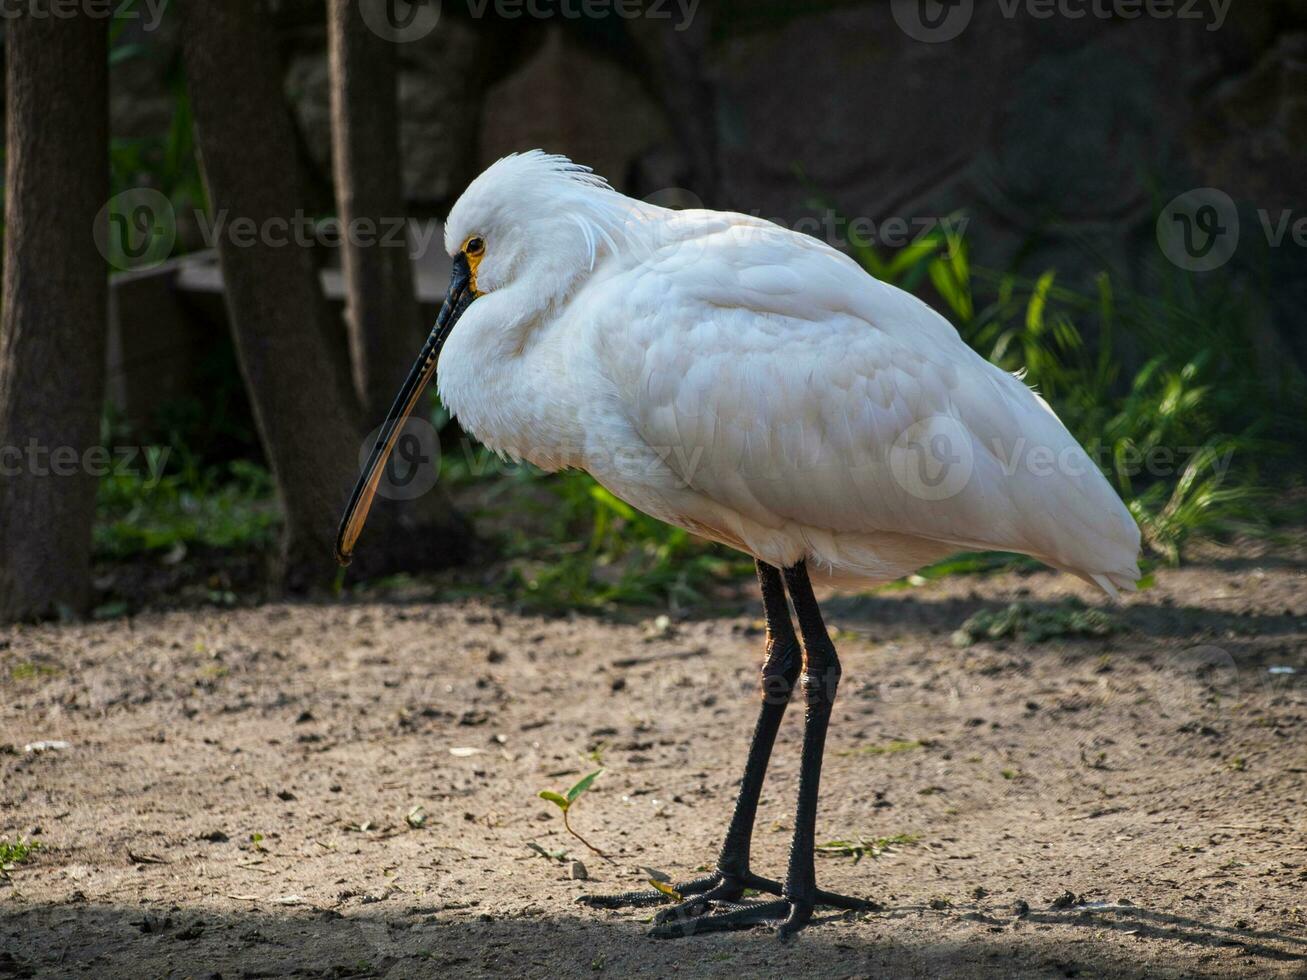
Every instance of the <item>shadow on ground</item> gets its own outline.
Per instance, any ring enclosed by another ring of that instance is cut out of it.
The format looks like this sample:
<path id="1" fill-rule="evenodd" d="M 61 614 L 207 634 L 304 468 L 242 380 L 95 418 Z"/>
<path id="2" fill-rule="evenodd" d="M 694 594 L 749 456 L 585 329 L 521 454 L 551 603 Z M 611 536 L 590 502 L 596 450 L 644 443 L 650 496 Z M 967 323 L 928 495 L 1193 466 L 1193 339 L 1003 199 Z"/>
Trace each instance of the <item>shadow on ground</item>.
<path id="1" fill-rule="evenodd" d="M 231 914 L 183 907 L 123 907 L 81 904 L 17 906 L 0 910 L 0 977 L 82 976 L 362 977 L 457 976 L 481 977 L 662 976 L 672 973 L 699 977 L 777 975 L 792 977 L 856 976 L 1001 978 L 1013 977 L 1178 977 L 1148 941 L 1159 938 L 1204 947 L 1241 946 L 1251 975 L 1265 969 L 1291 976 L 1307 962 L 1307 940 L 1279 933 L 1232 929 L 1135 907 L 1036 911 L 1020 917 L 1004 912 L 892 908 L 852 923 L 825 915 L 794 944 L 785 948 L 763 931 L 663 940 L 647 938 L 642 923 L 624 915 L 592 920 L 569 917 L 455 918 L 443 907 L 412 907 L 397 915 L 351 914 L 301 908 Z M 1228 977 L 1229 959 L 1207 971 L 1187 965 L 1184 977 Z M 905 921 L 924 922 L 928 927 L 902 938 Z"/>

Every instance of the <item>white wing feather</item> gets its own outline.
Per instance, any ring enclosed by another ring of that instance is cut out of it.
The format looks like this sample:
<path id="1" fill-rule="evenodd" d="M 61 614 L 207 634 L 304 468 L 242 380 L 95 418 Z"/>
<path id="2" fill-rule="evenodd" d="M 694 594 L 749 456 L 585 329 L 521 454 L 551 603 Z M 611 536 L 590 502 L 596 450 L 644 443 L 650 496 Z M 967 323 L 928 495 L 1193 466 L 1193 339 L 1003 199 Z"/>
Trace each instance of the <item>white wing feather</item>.
<path id="1" fill-rule="evenodd" d="M 1112 593 L 1138 579 L 1139 530 L 1116 494 L 1043 400 L 1018 380 L 972 352 L 948 322 L 915 297 L 870 277 L 849 258 L 815 240 L 745 216 L 681 211 L 668 218 L 644 260 L 596 277 L 575 299 L 574 309 L 620 311 L 621 322 L 594 317 L 588 331 L 610 394 L 608 431 L 624 422 L 657 464 L 638 468 L 598 462 L 589 468 L 613 491 L 656 515 L 778 563 L 805 558 L 840 581 L 871 582 L 896 577 L 961 547 L 1021 552 L 1085 577 Z"/>

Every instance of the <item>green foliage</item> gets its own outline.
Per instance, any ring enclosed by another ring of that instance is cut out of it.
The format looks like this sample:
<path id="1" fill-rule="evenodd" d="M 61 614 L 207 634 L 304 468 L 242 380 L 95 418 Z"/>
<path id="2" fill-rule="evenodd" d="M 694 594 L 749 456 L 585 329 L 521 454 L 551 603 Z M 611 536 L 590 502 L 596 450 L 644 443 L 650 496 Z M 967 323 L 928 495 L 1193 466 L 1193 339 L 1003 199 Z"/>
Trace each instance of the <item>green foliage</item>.
<path id="1" fill-rule="evenodd" d="M 854 248 L 855 255 L 873 275 L 909 289 L 928 279 L 966 342 L 992 362 L 1021 376 L 1054 406 L 1060 417 L 1121 493 L 1152 550 L 1174 564 L 1185 542 L 1196 535 L 1259 527 L 1264 521 L 1263 459 L 1287 453 L 1287 444 L 1301 435 L 1302 420 L 1307 413 L 1307 381 L 1285 366 L 1277 383 L 1268 384 L 1266 366 L 1258 363 L 1251 338 L 1256 316 L 1265 315 L 1255 297 L 1221 279 L 1208 284 L 1176 270 L 1162 271 L 1159 297 L 1118 290 L 1104 271 L 1088 290 L 1063 287 L 1052 269 L 1033 280 L 973 267 L 965 239 L 948 221 L 888 259 L 865 243 Z"/>
<path id="2" fill-rule="evenodd" d="M 11 680 L 18 682 L 27 682 L 41 679 L 57 675 L 61 672 L 59 667 L 48 664 L 29 662 L 20 662 L 11 667 L 9 673 Z"/>
<path id="3" fill-rule="evenodd" d="M 871 838 L 863 837 L 846 840 L 835 840 L 816 845 L 814 850 L 818 856 L 839 857 L 853 857 L 855 865 L 864 857 L 878 858 L 893 847 L 916 843 L 919 838 L 914 834 L 901 833 L 892 836 Z"/>
<path id="4" fill-rule="evenodd" d="M 40 848 L 39 842 L 30 842 L 24 838 L 13 841 L 3 837 L 0 841 L 0 876 L 6 876 L 15 869 L 17 865 L 28 859 L 32 853 Z"/>
<path id="5" fill-rule="evenodd" d="M 543 790 L 538 793 L 539 797 L 553 803 L 561 809 L 565 814 L 576 800 L 591 787 L 595 780 L 604 770 L 600 769 L 585 776 L 563 794 L 547 790 Z"/>
<path id="6" fill-rule="evenodd" d="M 637 511 L 579 470 L 545 476 L 525 468 L 512 478 L 547 492 L 542 496 L 514 495 L 513 505 L 534 517 L 530 533 L 520 530 L 509 534 L 506 551 L 514 563 L 511 587 L 516 598 L 526 607 L 550 611 L 605 608 L 614 604 L 681 605 L 702 601 L 709 586 L 749 572 L 753 562 Z"/>
<path id="7" fill-rule="evenodd" d="M 214 548 L 262 547 L 274 542 L 281 518 L 275 503 L 272 475 L 258 464 L 236 460 L 222 466 L 206 467 L 185 453 L 172 453 L 172 461 L 165 459 L 166 447 L 147 447 L 148 469 L 126 468 L 100 479 L 94 542 L 97 557 L 121 559 L 144 552 L 170 551 L 181 545 Z"/>
<path id="8" fill-rule="evenodd" d="M 172 104 L 172 111 L 166 129 L 153 135 L 111 138 L 109 150 L 112 194 L 116 195 L 130 189 L 147 186 L 166 196 L 179 218 L 208 207 L 194 140 L 194 123 L 182 65 L 171 50 L 156 42 L 157 32 L 145 33 L 135 40 L 128 40 L 126 28 L 140 4 L 135 0 L 117 5 L 110 26 L 110 68 L 115 71 L 136 61 L 157 62 L 164 58 L 172 59 L 159 68 Z M 118 252 L 112 258 L 116 268 L 165 260 L 169 255 L 152 254 L 127 260 L 120 242 L 111 236 L 110 246 Z M 182 224 L 179 249 L 186 250 L 189 225 Z M 165 7 L 162 14 L 164 18 L 176 15 Z"/>
<path id="9" fill-rule="evenodd" d="M 1069 637 L 1102 637 L 1117 631 L 1120 627 L 1115 618 L 1101 610 L 1088 608 L 1079 600 L 1071 599 L 1056 607 L 1047 609 L 1033 608 L 1023 603 L 1013 603 L 1001 611 L 983 610 L 968 618 L 952 637 L 955 646 L 966 647 L 978 642 L 1002 639 L 1016 639 L 1031 643 L 1040 643 L 1051 639 Z"/>

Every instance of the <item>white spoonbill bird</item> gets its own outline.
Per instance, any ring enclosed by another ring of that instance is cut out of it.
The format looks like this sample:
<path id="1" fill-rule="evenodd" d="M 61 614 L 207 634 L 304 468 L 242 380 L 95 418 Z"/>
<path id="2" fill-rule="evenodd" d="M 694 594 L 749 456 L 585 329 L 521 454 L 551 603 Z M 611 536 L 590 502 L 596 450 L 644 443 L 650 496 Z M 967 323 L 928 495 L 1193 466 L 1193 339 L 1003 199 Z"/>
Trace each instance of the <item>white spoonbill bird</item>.
<path id="1" fill-rule="evenodd" d="M 1114 595 L 1138 580 L 1139 530 L 1112 488 L 1044 401 L 1019 380 L 973 353 L 947 321 L 918 299 L 865 273 L 851 258 L 819 241 L 747 215 L 702 210 L 672 211 L 631 199 L 564 157 L 535 151 L 502 158 L 472 182 L 448 215 L 445 242 L 453 261 L 452 282 L 432 333 L 398 396 L 342 520 L 336 557 L 347 563 L 400 430 L 437 366 L 439 394 L 466 430 L 492 449 L 550 470 L 580 466 L 619 498 L 657 518 L 755 557 L 767 624 L 761 706 L 736 806 L 713 874 L 675 887 L 685 900 L 657 917 L 654 934 L 672 936 L 771 923 L 787 938 L 809 921 L 815 904 L 849 908 L 864 904 L 815 887 L 814 826 L 824 742 L 841 671 L 810 581 L 865 586 L 898 578 L 962 548 L 1020 552 L 1082 577 Z M 797 809 L 785 883 L 755 875 L 749 861 L 755 809 L 778 727 L 795 685 L 803 690 L 806 709 Z M 612 907 L 667 901 L 658 892 L 589 898 L 590 903 Z M 741 904 L 746 887 L 777 896 L 774 901 Z"/>

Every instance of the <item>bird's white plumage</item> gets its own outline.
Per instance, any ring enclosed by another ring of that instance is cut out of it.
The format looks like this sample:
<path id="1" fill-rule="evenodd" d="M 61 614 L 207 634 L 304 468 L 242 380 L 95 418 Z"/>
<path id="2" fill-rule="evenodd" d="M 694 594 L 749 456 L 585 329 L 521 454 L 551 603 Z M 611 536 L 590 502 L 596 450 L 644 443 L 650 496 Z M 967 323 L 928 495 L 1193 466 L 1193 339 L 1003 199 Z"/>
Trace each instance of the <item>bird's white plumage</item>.
<path id="1" fill-rule="evenodd" d="M 1137 581 L 1138 529 L 1116 494 L 1046 404 L 1024 384 L 974 353 L 943 318 L 913 296 L 870 277 L 848 257 L 814 239 L 748 216 L 707 211 L 672 212 L 623 197 L 562 159 L 535 153 L 505 158 L 476 180 L 452 211 L 446 231 L 452 252 L 470 234 L 486 238 L 482 290 L 451 336 L 438 367 L 441 394 L 465 427 L 492 448 L 551 469 L 578 465 L 636 508 L 781 566 L 803 559 L 838 585 L 888 581 L 962 548 L 1000 549 L 1028 554 L 1115 591 Z"/>

